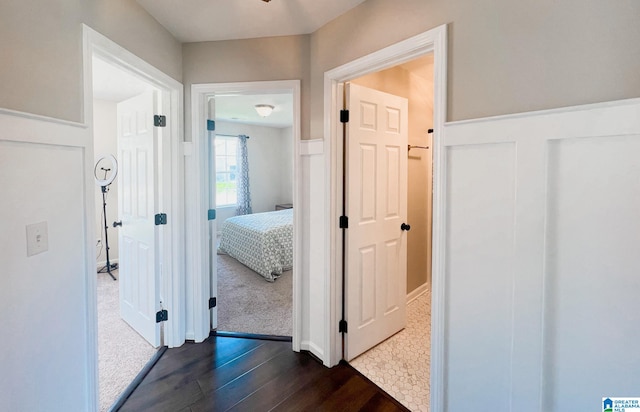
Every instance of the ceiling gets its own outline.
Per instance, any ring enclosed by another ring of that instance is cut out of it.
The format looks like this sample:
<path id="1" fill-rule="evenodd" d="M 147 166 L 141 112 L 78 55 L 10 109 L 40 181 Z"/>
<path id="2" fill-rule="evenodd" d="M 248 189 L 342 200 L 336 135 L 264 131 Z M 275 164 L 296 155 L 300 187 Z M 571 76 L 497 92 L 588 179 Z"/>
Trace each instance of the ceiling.
<path id="1" fill-rule="evenodd" d="M 293 120 L 293 99 L 292 94 L 262 94 L 256 95 L 215 96 L 215 105 L 216 119 L 232 122 L 280 128 L 292 126 Z M 266 104 L 274 106 L 274 109 L 270 116 L 263 118 L 258 115 L 254 107 L 257 104 Z"/>
<path id="2" fill-rule="evenodd" d="M 312 33 L 328 22 L 366 0 L 273 0 L 268 3 L 261 0 L 183 0 L 178 2 L 174 0 L 136 0 L 140 5 L 181 42 L 198 42 L 305 34 Z"/>

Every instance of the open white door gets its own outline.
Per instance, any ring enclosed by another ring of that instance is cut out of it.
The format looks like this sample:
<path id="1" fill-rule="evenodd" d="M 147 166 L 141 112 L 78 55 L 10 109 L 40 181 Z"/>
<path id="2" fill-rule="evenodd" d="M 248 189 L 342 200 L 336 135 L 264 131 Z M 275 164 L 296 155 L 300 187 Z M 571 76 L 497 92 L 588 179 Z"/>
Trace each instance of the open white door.
<path id="1" fill-rule="evenodd" d="M 119 194 L 119 215 L 122 225 L 119 229 L 119 270 L 120 312 L 123 319 L 152 345 L 157 348 L 160 344 L 160 324 L 156 322 L 156 313 L 160 310 L 159 281 L 159 271 L 156 264 L 156 236 L 155 213 L 157 202 L 157 172 L 156 168 L 157 150 L 157 133 L 153 123 L 154 111 L 156 107 L 156 92 L 150 91 L 117 104 L 118 128 L 118 148 L 119 170 L 118 176 Z"/>
<path id="2" fill-rule="evenodd" d="M 345 352 L 348 361 L 404 328 L 406 323 L 406 237 L 404 233 L 407 213 L 408 104 L 407 99 L 348 83 L 345 89 L 346 103 L 350 113 L 347 129 L 347 186 L 346 205 L 349 224 L 346 243 L 347 271 L 346 276 L 347 314 L 348 328 Z"/>

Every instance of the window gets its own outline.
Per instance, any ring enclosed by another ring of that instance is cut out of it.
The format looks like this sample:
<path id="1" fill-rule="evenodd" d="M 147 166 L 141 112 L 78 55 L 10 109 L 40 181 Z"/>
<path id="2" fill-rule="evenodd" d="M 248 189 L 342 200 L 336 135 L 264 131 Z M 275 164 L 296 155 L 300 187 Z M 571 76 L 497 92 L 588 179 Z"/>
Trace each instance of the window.
<path id="1" fill-rule="evenodd" d="M 236 181 L 238 167 L 237 152 L 238 139 L 235 137 L 215 136 L 215 157 L 216 179 L 216 207 L 235 206 L 237 203 L 237 179 Z"/>

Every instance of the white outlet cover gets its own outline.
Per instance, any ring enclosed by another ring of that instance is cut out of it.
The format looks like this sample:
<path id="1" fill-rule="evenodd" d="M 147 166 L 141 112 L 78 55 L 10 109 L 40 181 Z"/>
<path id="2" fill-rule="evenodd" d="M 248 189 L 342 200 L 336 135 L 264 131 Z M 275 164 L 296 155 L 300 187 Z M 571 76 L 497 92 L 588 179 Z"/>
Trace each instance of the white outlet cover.
<path id="1" fill-rule="evenodd" d="M 27 242 L 27 256 L 33 256 L 48 250 L 48 230 L 47 221 L 43 222 L 32 224 L 26 226 Z"/>

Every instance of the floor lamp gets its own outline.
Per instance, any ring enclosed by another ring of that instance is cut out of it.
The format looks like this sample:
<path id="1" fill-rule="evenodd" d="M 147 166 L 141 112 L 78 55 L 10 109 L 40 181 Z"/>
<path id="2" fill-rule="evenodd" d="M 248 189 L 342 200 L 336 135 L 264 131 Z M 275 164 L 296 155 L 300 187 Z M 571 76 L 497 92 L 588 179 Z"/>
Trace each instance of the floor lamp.
<path id="1" fill-rule="evenodd" d="M 112 264 L 110 260 L 107 217 L 106 208 L 106 197 L 109 190 L 109 187 L 117 175 L 117 161 L 113 155 L 105 155 L 98 160 L 94 168 L 94 175 L 97 185 L 101 188 L 103 203 L 103 218 L 105 242 L 106 254 L 106 262 L 105 266 L 98 270 L 98 273 L 108 273 L 114 281 L 116 280 L 115 276 L 111 272 L 119 267 L 117 263 Z M 101 179 L 98 175 L 103 173 L 104 175 Z M 107 161 L 111 164 L 106 166 Z"/>

